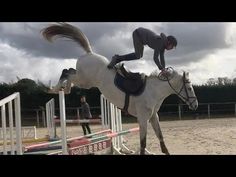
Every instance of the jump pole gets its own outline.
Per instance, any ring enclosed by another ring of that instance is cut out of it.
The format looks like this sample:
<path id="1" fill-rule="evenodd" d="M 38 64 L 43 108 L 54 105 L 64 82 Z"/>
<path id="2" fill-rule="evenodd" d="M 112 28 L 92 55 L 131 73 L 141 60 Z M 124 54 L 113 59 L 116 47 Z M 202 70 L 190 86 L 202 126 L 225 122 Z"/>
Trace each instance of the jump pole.
<path id="1" fill-rule="evenodd" d="M 30 149 L 39 148 L 44 147 L 42 148 L 47 147 L 53 145 L 54 145 L 58 144 L 62 142 L 62 140 L 58 140 L 56 141 L 48 142 L 37 144 L 24 147 L 25 152 L 26 151 Z M 108 129 L 106 130 L 101 131 L 91 134 L 90 134 L 83 136 L 76 137 L 70 138 L 67 139 L 67 143 L 69 143 L 73 141 L 82 139 L 87 138 L 89 137 L 98 135 L 111 132 L 112 131 Z"/>
<path id="2" fill-rule="evenodd" d="M 104 140 L 104 139 L 117 137 L 123 135 L 134 132 L 138 132 L 139 130 L 139 128 L 133 128 L 131 129 L 118 132 L 113 132 L 109 133 L 106 135 L 101 136 L 92 138 L 90 139 L 86 139 L 76 140 L 72 142 L 69 144 L 68 145 L 69 147 L 73 147 L 82 145 L 96 142 L 97 141 Z"/>
<path id="3" fill-rule="evenodd" d="M 73 120 L 66 120 L 66 123 L 101 123 L 101 120 L 99 119 L 86 119 L 84 120 L 77 119 Z M 53 121 L 56 123 L 60 123 L 60 120 L 56 119 Z"/>

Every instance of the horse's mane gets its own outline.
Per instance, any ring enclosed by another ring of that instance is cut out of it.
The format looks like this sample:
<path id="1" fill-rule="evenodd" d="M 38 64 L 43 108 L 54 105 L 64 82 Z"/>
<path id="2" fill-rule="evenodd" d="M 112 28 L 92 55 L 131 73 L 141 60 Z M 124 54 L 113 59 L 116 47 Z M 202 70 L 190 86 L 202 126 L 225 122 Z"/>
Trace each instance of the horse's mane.
<path id="1" fill-rule="evenodd" d="M 160 72 L 160 71 L 156 69 L 157 70 L 152 71 L 148 77 L 150 78 L 154 78 L 158 77 L 158 76 Z"/>
<path id="2" fill-rule="evenodd" d="M 148 77 L 149 78 L 153 78 L 158 79 L 163 81 L 164 80 L 160 79 L 160 74 L 161 72 L 157 69 L 153 71 L 152 71 Z M 173 69 L 171 73 L 171 78 L 174 78 L 177 74 L 178 76 L 178 72 L 177 71 Z"/>

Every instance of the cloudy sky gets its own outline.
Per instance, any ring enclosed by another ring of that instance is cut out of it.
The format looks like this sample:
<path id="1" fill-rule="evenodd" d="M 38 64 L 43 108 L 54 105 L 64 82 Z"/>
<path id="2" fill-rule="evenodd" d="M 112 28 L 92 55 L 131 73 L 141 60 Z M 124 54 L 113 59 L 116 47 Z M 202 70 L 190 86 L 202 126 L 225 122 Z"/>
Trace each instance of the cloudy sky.
<path id="1" fill-rule="evenodd" d="M 178 40 L 178 45 L 176 49 L 165 52 L 166 66 L 170 66 L 176 69 L 190 72 L 190 78 L 193 84 L 203 84 L 210 78 L 227 77 L 231 79 L 236 78 L 236 23 L 189 23 L 174 23 L 170 22 L 166 23 L 148 23 L 146 22 L 132 23 L 127 22 L 123 23 L 114 22 L 106 23 L 99 22 L 79 23 L 70 23 L 77 26 L 86 34 L 90 42 L 94 51 L 110 59 L 115 54 L 126 54 L 134 51 L 133 47 L 132 34 L 133 30 L 138 27 L 145 27 L 150 29 L 159 34 L 162 32 L 168 35 L 174 35 Z M 58 40 L 52 44 L 44 40 L 40 33 L 41 29 L 53 23 L 14 23 L 11 22 L 7 23 L 0 23 L 0 82 L 4 82 L 8 83 L 17 81 L 17 77 L 21 79 L 26 78 L 32 79 L 36 81 L 39 80 L 46 84 L 51 80 L 54 85 L 60 76 L 62 69 L 71 67 L 75 68 L 76 60 L 79 56 L 84 54 L 84 51 L 75 43 L 62 40 Z M 157 68 L 153 60 L 153 51 L 145 46 L 144 53 L 144 57 L 138 60 L 126 62 L 126 65 L 133 71 L 140 71 L 148 74 Z"/>

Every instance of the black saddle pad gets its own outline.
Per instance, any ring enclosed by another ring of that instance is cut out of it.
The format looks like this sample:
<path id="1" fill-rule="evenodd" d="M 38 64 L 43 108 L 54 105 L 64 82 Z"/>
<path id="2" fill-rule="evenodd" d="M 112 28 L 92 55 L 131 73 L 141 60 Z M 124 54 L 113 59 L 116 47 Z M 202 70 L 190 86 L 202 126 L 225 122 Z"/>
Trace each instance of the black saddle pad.
<path id="1" fill-rule="evenodd" d="M 126 78 L 117 72 L 114 81 L 114 83 L 118 89 L 119 88 L 122 91 L 130 95 L 138 96 L 139 95 L 144 91 L 146 83 L 146 77 L 142 78 L 140 74 L 140 77 L 134 80 L 135 79 L 130 79 Z"/>

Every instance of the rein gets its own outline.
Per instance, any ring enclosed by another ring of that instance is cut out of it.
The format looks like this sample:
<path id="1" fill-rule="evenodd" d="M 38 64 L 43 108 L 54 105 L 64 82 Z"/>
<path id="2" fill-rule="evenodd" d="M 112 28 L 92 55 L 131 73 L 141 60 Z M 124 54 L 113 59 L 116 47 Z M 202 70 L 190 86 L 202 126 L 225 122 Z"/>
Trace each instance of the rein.
<path id="1" fill-rule="evenodd" d="M 186 102 L 189 102 L 190 106 L 196 101 L 197 97 L 194 96 L 194 97 L 189 96 L 186 85 L 187 83 L 191 83 L 186 79 L 185 74 L 185 73 L 184 71 L 183 78 L 183 84 L 180 90 L 178 91 L 171 85 L 170 80 L 172 80 L 167 77 L 165 76 L 164 75 L 165 79 L 161 79 L 159 75 L 158 77 L 159 79 L 165 81 L 167 81 L 169 85 L 176 94 Z M 181 95 L 180 93 L 181 93 L 184 88 L 184 90 L 187 96 L 187 98 Z M 193 99 L 192 103 L 191 101 L 190 103 L 190 99 Z M 170 69 L 172 69 L 171 66 Z"/>

